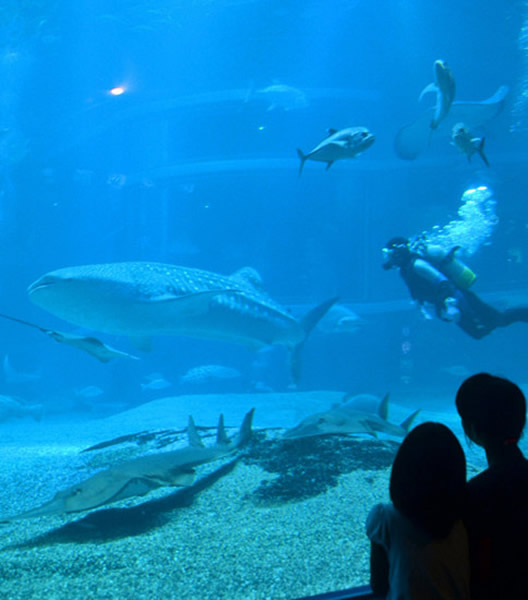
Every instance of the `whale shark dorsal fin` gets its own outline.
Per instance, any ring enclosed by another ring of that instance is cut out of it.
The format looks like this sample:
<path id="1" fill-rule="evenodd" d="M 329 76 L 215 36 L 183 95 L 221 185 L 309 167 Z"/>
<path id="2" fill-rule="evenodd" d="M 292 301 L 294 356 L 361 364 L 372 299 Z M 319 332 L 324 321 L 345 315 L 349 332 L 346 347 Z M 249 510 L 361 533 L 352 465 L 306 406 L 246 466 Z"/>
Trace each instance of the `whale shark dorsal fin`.
<path id="1" fill-rule="evenodd" d="M 378 409 L 378 414 L 382 419 L 386 421 L 388 420 L 388 416 L 389 400 L 390 393 L 386 393 L 380 403 Z"/>
<path id="2" fill-rule="evenodd" d="M 220 414 L 217 428 L 216 445 L 229 445 L 229 440 L 225 431 L 224 422 L 224 418 L 223 414 Z"/>
<path id="3" fill-rule="evenodd" d="M 252 267 L 247 266 L 241 268 L 229 276 L 232 279 L 237 279 L 243 281 L 244 283 L 248 283 L 258 290 L 263 290 L 263 283 L 262 278 L 260 274 L 256 269 Z"/>
<path id="4" fill-rule="evenodd" d="M 415 411 L 405 419 L 404 420 L 399 426 L 407 432 L 408 432 L 414 420 L 421 410 L 419 409 Z"/>
<path id="5" fill-rule="evenodd" d="M 189 446 L 193 447 L 200 448 L 204 447 L 204 444 L 197 432 L 195 424 L 192 416 L 189 416 L 188 425 L 187 431 L 188 437 Z"/>

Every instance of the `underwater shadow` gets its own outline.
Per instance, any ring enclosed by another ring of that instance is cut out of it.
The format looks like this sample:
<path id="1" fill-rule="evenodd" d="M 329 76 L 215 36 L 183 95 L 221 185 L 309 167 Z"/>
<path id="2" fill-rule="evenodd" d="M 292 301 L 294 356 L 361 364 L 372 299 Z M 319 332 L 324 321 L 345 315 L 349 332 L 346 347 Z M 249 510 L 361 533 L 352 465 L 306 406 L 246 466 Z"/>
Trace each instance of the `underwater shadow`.
<path id="1" fill-rule="evenodd" d="M 263 480 L 257 489 L 245 497 L 257 505 L 281 504 L 294 501 L 301 501 L 325 493 L 328 489 L 337 485 L 340 476 L 357 470 L 370 471 L 386 469 L 392 465 L 399 443 L 387 440 L 361 440 L 340 436 L 321 436 L 290 440 L 282 439 L 266 440 L 254 435 L 247 452 L 241 458 L 244 463 L 257 465 L 269 473 L 277 476 L 271 480 Z"/>
<path id="2" fill-rule="evenodd" d="M 126 508 L 109 508 L 93 511 L 75 521 L 67 523 L 59 527 L 21 543 L 4 546 L 1 550 L 32 548 L 57 544 L 74 543 L 81 544 L 99 542 L 108 542 L 124 538 L 143 534 L 163 526 L 172 519 L 166 513 L 191 506 L 197 494 L 210 487 L 217 481 L 233 470 L 240 457 L 236 458 L 203 477 L 191 486 L 180 489 L 165 497 L 145 502 L 137 506 Z"/>

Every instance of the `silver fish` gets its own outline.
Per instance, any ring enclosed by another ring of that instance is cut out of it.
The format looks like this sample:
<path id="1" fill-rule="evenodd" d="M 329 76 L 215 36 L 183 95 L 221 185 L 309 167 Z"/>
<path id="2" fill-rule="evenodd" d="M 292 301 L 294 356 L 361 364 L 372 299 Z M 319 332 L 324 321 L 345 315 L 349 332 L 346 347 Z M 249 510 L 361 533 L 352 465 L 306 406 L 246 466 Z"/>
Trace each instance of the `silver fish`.
<path id="1" fill-rule="evenodd" d="M 352 159 L 369 148 L 375 142 L 375 137 L 366 127 L 351 127 L 339 130 L 333 129 L 328 129 L 328 136 L 313 149 L 309 153 L 305 154 L 299 148 L 297 151 L 300 161 L 299 175 L 301 175 L 306 160 L 313 160 L 327 163 L 328 170 L 336 160 L 348 159 Z"/>
<path id="2" fill-rule="evenodd" d="M 477 152 L 487 167 L 491 166 L 484 152 L 485 137 L 473 137 L 469 129 L 465 125 L 464 123 L 456 123 L 452 130 L 451 143 L 461 152 L 466 155 L 469 161 L 471 161 L 471 157 Z"/>
<path id="3" fill-rule="evenodd" d="M 129 262 L 79 266 L 60 269 L 46 274 L 29 286 L 28 291 L 31 300 L 54 315 L 81 327 L 112 334 L 143 338 L 155 335 L 181 335 L 234 342 L 256 349 L 275 344 L 287 346 L 292 351 L 291 363 L 294 380 L 298 379 L 300 350 L 308 335 L 336 299 L 329 300 L 314 308 L 299 321 L 263 291 L 259 274 L 253 269 L 246 267 L 229 276 L 192 268 L 159 263 Z"/>
<path id="4" fill-rule="evenodd" d="M 426 93 L 432 92 L 436 94 L 436 103 L 433 117 L 430 124 L 431 129 L 436 129 L 441 121 L 446 117 L 454 100 L 456 91 L 456 86 L 454 78 L 446 62 L 441 60 L 436 60 L 433 65 L 434 81 L 426 86 L 422 91 L 419 98 L 419 102 Z"/>
<path id="5" fill-rule="evenodd" d="M 270 103 L 267 109 L 269 111 L 280 108 L 286 111 L 299 109 L 307 107 L 309 103 L 307 96 L 302 90 L 285 84 L 274 83 L 272 85 L 256 90 L 255 94 L 265 99 Z"/>
<path id="6" fill-rule="evenodd" d="M 191 384 L 200 385 L 222 380 L 229 380 L 241 378 L 241 373 L 235 368 L 212 364 L 210 365 L 203 365 L 191 368 L 183 375 L 179 379 L 180 384 Z"/>

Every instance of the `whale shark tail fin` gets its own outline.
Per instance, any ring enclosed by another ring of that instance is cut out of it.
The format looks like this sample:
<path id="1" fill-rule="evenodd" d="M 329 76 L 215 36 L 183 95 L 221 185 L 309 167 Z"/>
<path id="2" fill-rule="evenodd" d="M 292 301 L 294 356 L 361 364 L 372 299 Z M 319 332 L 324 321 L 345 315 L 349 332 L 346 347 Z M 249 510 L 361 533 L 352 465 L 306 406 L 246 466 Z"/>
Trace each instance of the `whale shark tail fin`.
<path id="1" fill-rule="evenodd" d="M 318 305 L 303 316 L 300 323 L 304 331 L 304 339 L 292 348 L 290 354 L 290 370 L 293 384 L 296 385 L 300 379 L 301 369 L 301 352 L 308 337 L 317 324 L 325 315 L 332 306 L 338 301 L 338 297 L 334 297 Z"/>

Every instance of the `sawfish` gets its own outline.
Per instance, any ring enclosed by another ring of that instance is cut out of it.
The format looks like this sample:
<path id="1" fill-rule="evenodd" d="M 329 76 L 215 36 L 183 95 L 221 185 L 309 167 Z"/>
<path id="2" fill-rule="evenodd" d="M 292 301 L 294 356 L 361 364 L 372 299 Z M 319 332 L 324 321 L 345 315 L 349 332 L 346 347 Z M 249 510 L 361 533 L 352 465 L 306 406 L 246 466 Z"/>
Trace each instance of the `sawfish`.
<path id="1" fill-rule="evenodd" d="M 463 122 L 470 129 L 478 127 L 498 115 L 502 109 L 509 90 L 508 86 L 502 86 L 489 98 L 482 101 L 454 101 L 450 106 L 449 112 L 439 121 L 435 130 L 435 137 L 440 136 L 450 138 L 453 127 L 459 122 Z M 413 122 L 401 128 L 397 133 L 394 144 L 395 151 L 398 157 L 407 160 L 414 160 L 422 151 L 426 149 L 430 142 L 431 124 L 434 119 L 435 107 L 431 107 Z"/>
<path id="2" fill-rule="evenodd" d="M 255 351 L 272 344 L 284 345 L 291 350 L 291 365 L 294 382 L 298 380 L 300 367 L 299 356 L 305 340 L 317 323 L 335 302 L 336 298 L 323 302 L 298 320 L 264 291 L 260 275 L 250 267 L 243 268 L 231 275 L 223 275 L 198 269 L 168 264 L 144 262 L 123 262 L 69 267 L 53 271 L 44 275 L 28 287 L 28 293 L 33 302 L 56 316 L 81 327 L 111 334 L 126 335 L 139 341 L 138 346 L 148 347 L 152 335 L 180 335 L 222 340 L 246 345 Z"/>
<path id="3" fill-rule="evenodd" d="M 364 394 L 356 396 L 346 394 L 342 403 L 335 404 L 327 411 L 316 413 L 305 418 L 295 427 L 285 432 L 283 438 L 288 439 L 294 439 L 325 435 L 367 434 L 376 437 L 378 432 L 401 438 L 406 436 L 419 410 L 412 413 L 399 425 L 388 422 L 388 412 L 389 394 L 385 395 L 381 401 L 373 396 Z"/>
<path id="4" fill-rule="evenodd" d="M 250 439 L 254 408 L 245 415 L 236 438 L 232 442 L 228 439 L 224 428 L 223 415 L 219 418 L 216 441 L 214 445 L 206 447 L 197 432 L 193 419 L 189 416 L 188 435 L 189 445 L 184 448 L 142 456 L 117 464 L 95 474 L 87 479 L 57 493 L 51 500 L 40 506 L 25 512 L 3 519 L 7 521 L 92 510 L 131 497 L 142 496 L 159 487 L 191 486 L 195 477 L 195 467 L 232 455 Z"/>

